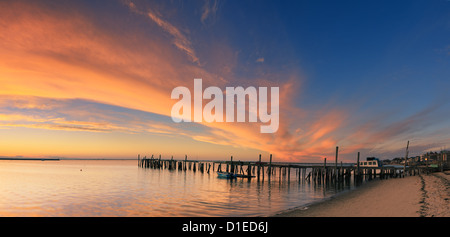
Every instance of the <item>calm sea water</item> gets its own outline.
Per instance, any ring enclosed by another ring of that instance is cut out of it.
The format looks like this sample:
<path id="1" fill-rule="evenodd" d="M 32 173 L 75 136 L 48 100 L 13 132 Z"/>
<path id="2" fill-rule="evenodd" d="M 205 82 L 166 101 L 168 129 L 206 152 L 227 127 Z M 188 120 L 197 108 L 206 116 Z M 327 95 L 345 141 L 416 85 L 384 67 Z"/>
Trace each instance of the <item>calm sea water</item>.
<path id="1" fill-rule="evenodd" d="M 269 216 L 291 208 L 300 206 L 329 197 L 340 191 L 353 189 L 352 183 L 340 188 L 315 185 L 311 183 L 298 181 L 295 171 L 291 170 L 291 181 L 287 182 L 286 178 L 278 179 L 278 174 L 271 178 L 271 182 L 262 181 L 244 179 L 230 180 L 218 178 L 213 171 L 209 174 L 200 172 L 159 170 L 138 168 L 137 161 L 127 160 L 72 160 L 50 161 L 9 161 L 1 160 L 0 165 L 0 216 L 136 216 L 163 217 L 230 216 L 234 217 L 249 216 Z"/>

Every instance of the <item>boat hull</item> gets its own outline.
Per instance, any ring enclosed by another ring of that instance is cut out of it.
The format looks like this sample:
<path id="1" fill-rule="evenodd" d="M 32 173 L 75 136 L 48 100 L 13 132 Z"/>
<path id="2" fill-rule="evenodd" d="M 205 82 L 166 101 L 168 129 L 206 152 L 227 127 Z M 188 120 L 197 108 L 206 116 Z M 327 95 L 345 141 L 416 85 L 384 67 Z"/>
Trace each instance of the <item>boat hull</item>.
<path id="1" fill-rule="evenodd" d="M 236 174 L 224 172 L 217 172 L 219 178 L 233 179 L 237 177 Z"/>

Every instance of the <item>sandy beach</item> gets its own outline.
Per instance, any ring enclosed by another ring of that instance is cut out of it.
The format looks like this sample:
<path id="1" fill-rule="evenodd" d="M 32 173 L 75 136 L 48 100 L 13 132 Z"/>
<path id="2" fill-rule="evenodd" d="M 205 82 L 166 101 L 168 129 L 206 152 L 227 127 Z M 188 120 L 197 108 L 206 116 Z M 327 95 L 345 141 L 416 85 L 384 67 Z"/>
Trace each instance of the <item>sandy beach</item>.
<path id="1" fill-rule="evenodd" d="M 336 195 L 328 200 L 302 207 L 286 211 L 275 216 L 284 217 L 450 217 L 450 172 L 433 173 L 428 175 L 424 174 L 402 178 L 395 178 L 384 180 L 377 180 L 369 182 L 354 190 Z"/>

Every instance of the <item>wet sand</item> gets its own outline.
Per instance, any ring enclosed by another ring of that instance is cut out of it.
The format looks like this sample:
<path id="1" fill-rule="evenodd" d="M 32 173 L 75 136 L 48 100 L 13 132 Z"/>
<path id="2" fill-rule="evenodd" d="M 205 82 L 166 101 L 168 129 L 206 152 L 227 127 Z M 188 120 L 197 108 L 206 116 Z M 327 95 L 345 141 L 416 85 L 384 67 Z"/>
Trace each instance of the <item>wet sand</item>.
<path id="1" fill-rule="evenodd" d="M 284 217 L 450 217 L 450 172 L 441 173 L 425 174 L 415 176 L 409 176 L 405 178 L 395 178 L 384 180 L 377 180 L 369 182 L 354 190 L 337 195 L 325 201 L 294 209 L 288 210 L 275 216 Z"/>

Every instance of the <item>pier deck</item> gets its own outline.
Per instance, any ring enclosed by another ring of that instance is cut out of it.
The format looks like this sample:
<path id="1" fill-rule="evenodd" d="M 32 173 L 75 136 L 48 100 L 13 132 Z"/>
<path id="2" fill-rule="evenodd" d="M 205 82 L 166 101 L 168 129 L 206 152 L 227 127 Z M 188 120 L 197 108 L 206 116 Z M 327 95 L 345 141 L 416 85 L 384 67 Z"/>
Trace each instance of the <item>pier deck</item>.
<path id="1" fill-rule="evenodd" d="M 403 177 L 407 175 L 414 175 L 425 172 L 429 172 L 428 167 L 410 166 L 394 166 L 366 167 L 358 166 L 358 163 L 327 163 L 325 158 L 323 163 L 302 163 L 280 162 L 272 162 L 272 155 L 269 162 L 261 162 L 261 154 L 258 161 L 233 161 L 233 157 L 229 160 L 188 160 L 186 155 L 184 160 L 170 159 L 154 158 L 153 156 L 150 158 L 145 157 L 141 159 L 138 154 L 138 166 L 144 168 L 179 170 L 183 171 L 190 170 L 197 172 L 204 172 L 208 173 L 217 171 L 228 172 L 236 174 L 241 178 L 255 178 L 258 180 L 270 179 L 276 175 L 285 177 L 289 182 L 291 178 L 291 171 L 295 172 L 296 176 L 298 180 L 322 183 L 348 181 L 352 176 L 355 180 L 364 179 L 372 179 L 376 177 L 385 178 Z"/>

